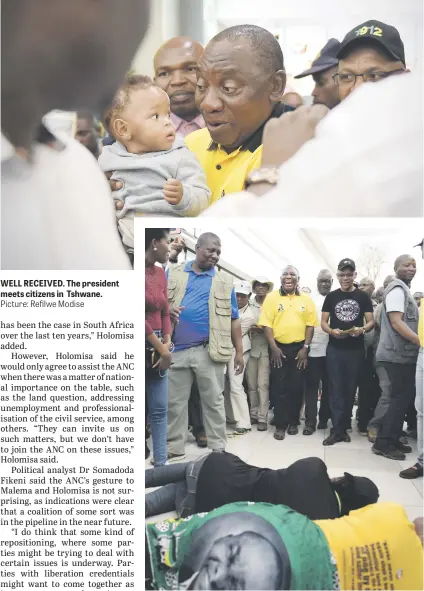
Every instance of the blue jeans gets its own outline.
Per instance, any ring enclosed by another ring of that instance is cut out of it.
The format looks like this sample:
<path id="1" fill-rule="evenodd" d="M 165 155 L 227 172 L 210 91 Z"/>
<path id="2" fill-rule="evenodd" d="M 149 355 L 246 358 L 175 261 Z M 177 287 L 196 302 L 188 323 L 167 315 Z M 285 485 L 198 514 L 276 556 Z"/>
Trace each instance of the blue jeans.
<path id="1" fill-rule="evenodd" d="M 154 465 L 157 466 L 164 466 L 167 460 L 167 426 L 168 404 L 168 374 L 161 378 L 151 378 L 146 376 L 146 392 L 149 415 L 152 436 Z"/>
<path id="2" fill-rule="evenodd" d="M 416 370 L 416 395 L 415 404 L 417 412 L 417 440 L 418 462 L 423 467 L 423 409 L 424 387 L 424 348 L 421 346 L 418 356 Z"/>
<path id="3" fill-rule="evenodd" d="M 163 513 L 177 510 L 180 501 L 187 495 L 186 476 L 187 467 L 191 464 L 190 462 L 169 465 L 158 468 L 150 469 L 145 471 L 145 489 L 159 487 L 156 491 L 146 493 L 145 498 L 145 517 L 151 517 Z"/>

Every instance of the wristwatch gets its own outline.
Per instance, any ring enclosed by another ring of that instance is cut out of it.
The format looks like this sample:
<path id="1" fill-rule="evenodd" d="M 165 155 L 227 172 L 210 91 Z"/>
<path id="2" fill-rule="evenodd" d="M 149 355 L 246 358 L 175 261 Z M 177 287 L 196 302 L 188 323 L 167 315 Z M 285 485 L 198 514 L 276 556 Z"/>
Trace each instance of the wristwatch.
<path id="1" fill-rule="evenodd" d="M 265 182 L 272 185 L 277 185 L 279 177 L 279 171 L 278 167 L 273 167 L 269 168 L 263 167 L 264 168 L 255 169 L 250 172 L 247 176 L 245 182 L 245 189 L 254 184 L 257 184 Z"/>
<path id="2" fill-rule="evenodd" d="M 304 344 L 303 347 L 307 349 L 309 352 L 310 350 L 310 344 Z"/>

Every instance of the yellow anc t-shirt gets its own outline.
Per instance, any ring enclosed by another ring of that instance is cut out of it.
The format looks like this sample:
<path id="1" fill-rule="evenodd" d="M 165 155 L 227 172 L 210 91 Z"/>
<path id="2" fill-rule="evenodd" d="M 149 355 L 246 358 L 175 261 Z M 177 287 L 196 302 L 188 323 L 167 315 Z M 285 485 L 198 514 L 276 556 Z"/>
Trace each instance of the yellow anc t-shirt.
<path id="1" fill-rule="evenodd" d="M 319 520 L 315 521 L 324 534 L 336 560 L 341 590 L 361 589 L 373 591 L 388 590 L 423 590 L 423 547 L 413 525 L 409 520 L 403 507 L 394 503 L 376 503 L 355 511 L 351 511 L 348 516 L 332 520 Z"/>
<path id="2" fill-rule="evenodd" d="M 213 141 L 207 128 L 196 131 L 186 136 L 185 141 L 186 145 L 197 157 L 205 172 L 208 186 L 211 192 L 211 204 L 229 194 L 243 191 L 247 175 L 253 170 L 261 166 L 263 148 L 262 144 L 263 130 L 266 122 L 250 136 L 241 147 L 228 154 L 221 146 Z M 281 102 L 274 106 L 270 118 L 276 118 L 295 109 Z"/>
<path id="3" fill-rule="evenodd" d="M 268 295 L 263 303 L 258 325 L 272 328 L 274 339 L 281 344 L 289 344 L 303 341 L 305 338 L 305 331 L 307 326 L 315 327 L 319 325 L 315 304 L 310 296 L 305 294 L 295 295 L 281 295 L 280 290 L 277 290 Z"/>
<path id="4" fill-rule="evenodd" d="M 211 192 L 211 203 L 215 202 L 222 197 L 228 194 L 243 191 L 246 177 L 250 171 L 260 167 L 262 155 L 262 144 L 252 151 L 249 148 L 241 147 L 229 154 L 219 145 L 214 143 L 207 128 L 196 131 L 188 135 L 185 140 L 186 145 L 197 157 L 206 175 L 207 184 Z"/>

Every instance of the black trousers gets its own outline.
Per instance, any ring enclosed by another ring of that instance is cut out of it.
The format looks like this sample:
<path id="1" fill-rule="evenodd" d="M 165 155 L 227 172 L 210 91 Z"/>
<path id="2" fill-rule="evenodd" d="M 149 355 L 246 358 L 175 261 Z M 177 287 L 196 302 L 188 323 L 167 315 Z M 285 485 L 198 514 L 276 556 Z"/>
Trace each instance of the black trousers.
<path id="1" fill-rule="evenodd" d="M 391 385 L 391 396 L 388 409 L 382 420 L 382 425 L 379 431 L 375 446 L 380 449 L 385 450 L 391 445 L 397 445 L 400 438 L 404 420 L 410 403 L 415 399 L 415 378 L 416 364 L 402 364 L 381 362 L 381 365 L 386 369 Z"/>
<path id="2" fill-rule="evenodd" d="M 365 352 L 365 359 L 360 371 L 358 403 L 358 427 L 360 432 L 366 432 L 368 427 L 368 422 L 372 419 L 381 393 L 374 363 L 374 351 L 373 347 L 368 347 Z"/>
<path id="3" fill-rule="evenodd" d="M 286 357 L 281 368 L 271 367 L 271 385 L 273 393 L 274 411 L 274 417 L 276 428 L 284 429 L 291 425 L 297 425 L 299 420 L 302 403 L 304 388 L 304 378 L 305 374 L 304 370 L 297 369 L 297 364 L 296 357 L 298 352 L 303 346 L 304 342 L 299 343 L 287 344 L 276 343 Z"/>
<path id="4" fill-rule="evenodd" d="M 309 357 L 306 373 L 305 406 L 305 425 L 314 429 L 316 428 L 319 384 L 321 380 L 322 386 L 321 399 L 319 413 L 319 422 L 328 422 L 330 416 L 330 412 L 328 394 L 328 379 L 326 363 L 326 356 L 322 357 Z"/>
<path id="5" fill-rule="evenodd" d="M 358 385 L 361 366 L 363 363 L 365 353 L 363 347 L 359 349 L 346 349 L 338 348 L 330 343 L 327 348 L 326 357 L 329 386 L 329 398 L 331 417 L 333 425 L 332 431 L 342 437 L 350 427 L 352 412 L 356 390 Z"/>

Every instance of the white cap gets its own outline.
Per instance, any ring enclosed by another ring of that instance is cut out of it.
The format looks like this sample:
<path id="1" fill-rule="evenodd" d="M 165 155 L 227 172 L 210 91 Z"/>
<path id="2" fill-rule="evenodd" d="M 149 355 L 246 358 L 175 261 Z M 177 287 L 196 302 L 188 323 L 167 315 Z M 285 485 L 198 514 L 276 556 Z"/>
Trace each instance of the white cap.
<path id="1" fill-rule="evenodd" d="M 239 281 L 234 284 L 235 293 L 239 293 L 243 294 L 248 295 L 251 293 L 251 284 L 247 281 Z"/>
<path id="2" fill-rule="evenodd" d="M 268 284 L 268 288 L 270 292 L 274 289 L 274 284 L 272 281 L 268 280 L 268 278 L 264 276 L 257 276 L 253 279 L 252 284 L 252 290 L 256 282 L 264 284 Z"/>

